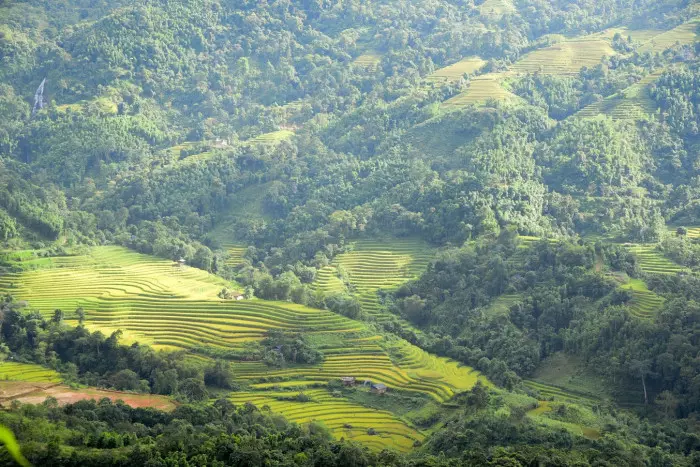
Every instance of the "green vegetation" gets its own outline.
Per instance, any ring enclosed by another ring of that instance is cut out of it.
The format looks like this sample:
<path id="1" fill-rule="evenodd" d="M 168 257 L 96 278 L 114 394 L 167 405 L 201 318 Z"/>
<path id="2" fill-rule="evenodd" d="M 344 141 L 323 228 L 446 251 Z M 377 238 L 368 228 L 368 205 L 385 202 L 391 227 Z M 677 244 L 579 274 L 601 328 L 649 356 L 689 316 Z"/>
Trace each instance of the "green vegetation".
<path id="1" fill-rule="evenodd" d="M 682 266 L 670 260 L 664 256 L 663 252 L 659 250 L 657 244 L 625 244 L 625 247 L 636 256 L 638 264 L 642 271 L 653 274 L 673 274 L 678 273 L 684 270 Z"/>
<path id="2" fill-rule="evenodd" d="M 439 84 L 446 82 L 453 82 L 458 81 L 464 77 L 464 75 L 470 75 L 480 70 L 487 62 L 478 57 L 467 57 L 455 63 L 437 70 L 431 74 L 426 78 L 429 83 Z"/>
<path id="3" fill-rule="evenodd" d="M 511 66 L 511 70 L 517 73 L 533 73 L 563 75 L 576 74 L 584 67 L 592 68 L 601 63 L 604 57 L 610 56 L 615 53 L 607 41 L 583 37 L 576 40 L 567 40 L 546 48 L 534 51 L 526 55 L 520 60 Z"/>
<path id="4" fill-rule="evenodd" d="M 0 364 L 0 380 L 21 381 L 43 383 L 56 383 L 61 381 L 60 375 L 55 371 L 33 364 L 11 362 L 5 361 Z"/>
<path id="5" fill-rule="evenodd" d="M 700 25 L 700 19 L 697 18 L 680 25 L 670 30 L 666 31 L 651 38 L 642 45 L 639 50 L 641 54 L 647 52 L 654 53 L 661 52 L 677 44 L 687 44 L 692 45 L 698 41 L 698 25 Z"/>
<path id="6" fill-rule="evenodd" d="M 259 407 L 268 407 L 274 412 L 282 414 L 289 420 L 303 424 L 315 422 L 324 425 L 338 439 L 343 438 L 361 443 L 377 450 L 390 447 L 400 451 L 410 451 L 415 443 L 423 440 L 425 436 L 389 412 L 367 408 L 333 396 L 326 389 L 313 389 L 302 392 L 311 400 L 304 402 L 297 402 L 286 400 L 290 392 L 278 392 L 234 393 L 230 399 L 234 404 L 252 403 Z M 368 434 L 368 430 L 373 430 L 373 434 Z"/>
<path id="7" fill-rule="evenodd" d="M 629 303 L 630 307 L 630 311 L 632 315 L 641 318 L 649 318 L 663 306 L 663 298 L 648 290 L 647 286 L 642 280 L 636 279 L 629 279 L 631 280 L 620 288 L 628 290 L 632 293 L 632 297 Z"/>
<path id="8" fill-rule="evenodd" d="M 700 86 L 697 4 L 688 1 L 394 0 L 363 2 L 86 1 L 0 0 L 0 380 L 37 391 L 6 400 L 0 422 L 16 433 L 24 453 L 35 465 L 383 465 L 404 467 L 474 465 L 693 465 L 698 463 L 698 333 L 700 293 L 700 190 L 697 177 Z M 82 400 L 109 394 L 135 406 Z M 137 408 L 154 405 L 174 413 Z M 11 462 L 0 448 L 0 463 Z"/>

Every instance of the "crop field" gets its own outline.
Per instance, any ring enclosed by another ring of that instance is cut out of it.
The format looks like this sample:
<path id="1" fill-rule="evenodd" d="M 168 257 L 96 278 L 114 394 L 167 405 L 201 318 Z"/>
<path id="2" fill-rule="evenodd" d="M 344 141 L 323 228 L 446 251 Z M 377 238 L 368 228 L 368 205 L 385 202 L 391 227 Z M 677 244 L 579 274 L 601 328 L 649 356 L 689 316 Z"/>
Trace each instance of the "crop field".
<path id="1" fill-rule="evenodd" d="M 267 182 L 269 183 L 254 184 L 246 187 L 230 195 L 230 201 L 225 212 L 212 230 L 206 235 L 220 244 L 225 248 L 229 246 L 235 247 L 242 246 L 235 243 L 235 233 L 232 225 L 238 220 L 243 219 L 269 220 L 269 216 L 265 214 L 264 205 L 264 198 L 268 191 L 277 182 Z"/>
<path id="2" fill-rule="evenodd" d="M 367 70 L 374 70 L 378 67 L 381 60 L 381 54 L 377 52 L 373 51 L 367 51 L 354 59 L 353 63 L 354 65 Z"/>
<path id="3" fill-rule="evenodd" d="M 639 48 L 639 53 L 643 53 L 647 52 L 654 53 L 659 53 L 677 44 L 686 45 L 690 45 L 698 41 L 697 29 L 700 24 L 700 18 L 696 18 L 675 28 L 653 37 Z"/>
<path id="4" fill-rule="evenodd" d="M 591 395 L 568 390 L 555 386 L 532 380 L 526 380 L 524 383 L 526 387 L 537 391 L 541 396 L 557 400 L 587 405 L 592 405 L 598 403 L 599 399 Z"/>
<path id="5" fill-rule="evenodd" d="M 359 442 L 372 448 L 378 450 L 388 447 L 401 451 L 409 451 L 416 441 L 421 441 L 425 438 L 421 433 L 391 412 L 369 408 L 343 399 L 334 397 L 325 389 L 303 390 L 303 394 L 312 399 L 308 403 L 291 400 L 298 392 L 287 391 L 261 392 L 238 392 L 231 395 L 230 400 L 236 404 L 252 403 L 259 408 L 267 406 L 274 412 L 282 414 L 290 420 L 301 424 L 313 422 L 319 422 L 326 426 L 337 439 L 343 438 Z M 369 434 L 370 428 L 376 434 Z M 367 390 L 360 387 L 355 390 Z"/>
<path id="6" fill-rule="evenodd" d="M 687 232 L 686 237 L 692 239 L 700 238 L 700 227 L 686 227 Z M 669 232 L 673 235 L 676 235 L 677 229 L 677 227 L 671 227 Z"/>
<path id="7" fill-rule="evenodd" d="M 318 270 L 316 277 L 311 286 L 313 290 L 321 290 L 326 293 L 342 292 L 346 290 L 345 284 L 338 276 L 338 270 L 336 266 L 330 265 Z"/>
<path id="8" fill-rule="evenodd" d="M 598 38 L 612 40 L 616 34 L 620 34 L 625 39 L 631 37 L 633 41 L 642 44 L 647 43 L 655 37 L 667 31 L 660 29 L 630 29 L 626 27 L 616 27 L 607 29 L 598 33 L 592 34 L 588 37 L 593 38 Z"/>
<path id="9" fill-rule="evenodd" d="M 488 383 L 477 371 L 463 365 L 456 361 L 433 355 L 405 341 L 401 341 L 391 348 L 391 353 L 400 368 L 406 370 L 409 376 L 421 379 L 443 381 L 452 387 L 452 391 L 461 391 L 470 389 L 479 380 L 487 384 Z"/>
<path id="10" fill-rule="evenodd" d="M 37 383 L 57 383 L 61 381 L 60 375 L 55 371 L 36 364 L 30 364 L 4 361 L 0 363 L 0 380 L 9 381 L 21 381 Z"/>
<path id="11" fill-rule="evenodd" d="M 462 78 L 464 74 L 471 74 L 482 68 L 487 62 L 479 57 L 467 57 L 453 64 L 437 70 L 426 78 L 427 81 L 433 83 L 438 84 L 458 81 Z"/>
<path id="12" fill-rule="evenodd" d="M 641 269 L 646 273 L 655 274 L 673 274 L 687 270 L 682 266 L 665 257 L 662 252 L 656 249 L 656 245 L 652 244 L 625 244 L 625 247 L 636 256 Z"/>
<path id="13" fill-rule="evenodd" d="M 120 400 L 134 408 L 145 407 L 156 408 L 160 410 L 171 411 L 177 406 L 169 397 L 149 394 L 139 394 L 119 391 L 90 388 L 84 388 L 74 389 L 62 384 L 30 382 L 24 381 L 0 381 L 0 402 L 5 403 L 12 401 L 16 401 L 27 404 L 39 404 L 43 402 L 49 397 L 55 398 L 59 405 L 71 404 L 83 400 L 92 400 L 99 401 L 105 397 L 115 402 Z"/>
<path id="14" fill-rule="evenodd" d="M 222 246 L 228 255 L 224 264 L 231 267 L 239 265 L 243 260 L 243 256 L 246 251 L 246 247 L 241 245 L 233 244 L 226 244 Z"/>
<path id="15" fill-rule="evenodd" d="M 478 105 L 483 104 L 492 99 L 498 101 L 506 101 L 519 100 L 519 97 L 511 93 L 502 86 L 500 82 L 506 76 L 502 73 L 488 73 L 488 74 L 477 76 L 471 80 L 466 90 L 444 102 L 442 105 L 448 108 L 457 108 L 472 105 Z"/>
<path id="16" fill-rule="evenodd" d="M 434 360 L 429 360 L 430 355 L 422 355 L 417 349 L 411 353 L 407 352 L 404 358 L 395 363 L 391 359 L 381 347 L 377 345 L 376 349 L 362 347 L 336 354 L 324 350 L 325 358 L 321 365 L 307 366 L 294 366 L 278 369 L 272 369 L 259 362 L 239 362 L 233 369 L 238 379 L 254 384 L 265 383 L 272 379 L 294 381 L 298 383 L 286 383 L 292 386 L 303 385 L 308 381 L 318 382 L 336 380 L 344 376 L 354 376 L 359 382 L 368 381 L 385 384 L 392 390 L 425 396 L 441 403 L 446 401 L 458 392 L 471 388 L 479 380 L 487 381 L 480 373 L 468 367 L 460 367 L 456 362 L 433 356 Z"/>
<path id="17" fill-rule="evenodd" d="M 532 51 L 510 66 L 507 71 L 484 74 L 473 78 L 465 91 L 442 103 L 447 108 L 457 108 L 469 105 L 481 105 L 491 100 L 516 102 L 521 100 L 501 84 L 507 78 L 521 74 L 536 73 L 567 76 L 577 74 L 585 67 L 595 67 L 605 58 L 616 54 L 611 45 L 612 38 L 618 32 L 625 37 L 629 36 L 642 45 L 638 48 L 639 52 L 661 52 L 678 43 L 691 44 L 698 40 L 696 29 L 700 19 L 697 18 L 669 31 L 651 30 L 638 30 L 623 28 L 612 28 L 596 34 L 571 38 L 565 38 L 556 44 Z M 576 115 L 588 117 L 603 113 L 608 114 L 617 119 L 636 119 L 654 111 L 653 104 L 646 94 L 647 85 L 659 76 L 653 74 L 625 91 L 625 98 L 610 98 L 587 107 Z M 439 76 L 443 74 L 453 76 L 452 81 L 456 80 L 463 74 L 459 72 L 460 66 L 467 67 L 476 63 L 464 59 L 465 63 L 460 62 L 437 71 L 427 78 L 429 82 L 449 81 L 449 78 Z M 482 12 L 491 10 L 493 17 L 500 17 L 513 6 L 506 0 L 487 0 L 481 7 Z"/>
<path id="18" fill-rule="evenodd" d="M 632 292 L 632 298 L 629 304 L 631 314 L 636 317 L 644 319 L 652 318 L 656 312 L 664 304 L 664 299 L 660 296 L 649 290 L 645 282 L 638 279 L 630 279 L 628 283 L 620 287 Z"/>
<path id="19" fill-rule="evenodd" d="M 233 394 L 233 398 L 267 405 L 301 423 L 316 419 L 327 425 L 336 436 L 355 439 L 375 448 L 389 446 L 406 451 L 424 436 L 392 413 L 367 408 L 345 399 L 330 396 L 324 386 L 344 376 L 353 376 L 360 382 L 386 383 L 390 393 L 408 394 L 439 403 L 445 402 L 457 393 L 470 389 L 479 379 L 489 384 L 479 372 L 450 360 L 432 355 L 399 339 L 388 341 L 364 324 L 333 313 L 290 303 L 259 300 L 221 300 L 216 296 L 222 288 L 237 286 L 200 270 L 140 254 L 121 247 L 105 246 L 93 248 L 82 255 L 49 258 L 45 267 L 9 274 L 0 278 L 0 293 L 8 292 L 49 317 L 57 307 L 64 310 L 70 323 L 75 321 L 74 310 L 81 306 L 86 312 L 86 327 L 108 333 L 120 328 L 129 340 L 152 344 L 157 348 L 190 350 L 190 358 L 202 359 L 198 352 L 205 348 L 240 352 L 248 342 L 261 340 L 271 328 L 303 333 L 324 355 L 323 361 L 313 365 L 289 365 L 280 368 L 270 367 L 259 361 L 239 361 L 232 366 L 236 380 L 248 386 L 248 392 Z M 416 240 L 359 241 L 354 250 L 337 259 L 358 288 L 375 292 L 379 287 L 393 287 L 413 277 L 424 269 L 431 255 L 430 248 Z M 288 395 L 302 390 L 318 395 L 313 403 L 274 399 L 270 391 L 282 391 Z M 57 376 L 40 369 L 36 377 L 45 380 L 58 380 Z M 19 262 L 33 260 L 34 256 L 19 254 L 14 257 Z M 29 373 L 16 370 L 24 381 Z M 241 246 L 229 245 L 239 255 Z M 367 432 L 370 428 L 377 432 L 373 436 Z"/>
<path id="20" fill-rule="evenodd" d="M 511 70 L 518 73 L 535 73 L 561 75 L 570 75 L 577 74 L 583 67 L 592 67 L 600 63 L 603 58 L 615 54 L 608 41 L 585 38 L 583 39 L 565 41 L 546 48 L 533 51 L 511 66 Z"/>
<path id="21" fill-rule="evenodd" d="M 531 377 L 531 381 L 544 385 L 545 392 L 557 390 L 585 396 L 589 399 L 611 399 L 612 395 L 608 391 L 609 387 L 601 377 L 590 370 L 584 359 L 562 352 L 556 352 L 543 360 Z"/>
<path id="22" fill-rule="evenodd" d="M 621 96 L 611 96 L 601 101 L 587 106 L 575 114 L 576 117 L 590 118 L 601 114 L 605 114 L 616 120 L 637 120 L 645 118 L 656 111 L 656 107 L 654 102 L 648 94 L 650 84 L 656 81 L 663 72 L 663 68 L 648 75 L 637 83 L 629 87 L 623 91 Z"/>
<path id="23" fill-rule="evenodd" d="M 374 315 L 381 321 L 389 316 L 382 316 L 377 294 L 378 289 L 391 289 L 419 276 L 425 269 L 433 253 L 427 244 L 415 239 L 393 239 L 386 241 L 372 241 L 364 240 L 355 242 L 354 251 L 338 255 L 334 260 L 332 265 L 320 271 L 315 282 L 315 288 L 319 288 L 325 292 L 342 291 L 345 287 L 343 283 L 338 277 L 338 268 L 346 272 L 348 281 L 355 289 L 363 310 L 370 315 Z"/>
<path id="24" fill-rule="evenodd" d="M 280 130 L 262 134 L 248 140 L 247 139 L 247 143 L 254 144 L 273 145 L 290 138 L 294 136 L 295 132 L 291 130 L 286 130 L 282 129 L 284 130 Z"/>
<path id="25" fill-rule="evenodd" d="M 523 297 L 519 294 L 510 294 L 506 295 L 501 295 L 491 302 L 487 309 L 487 314 L 509 314 L 511 306 L 521 301 Z"/>

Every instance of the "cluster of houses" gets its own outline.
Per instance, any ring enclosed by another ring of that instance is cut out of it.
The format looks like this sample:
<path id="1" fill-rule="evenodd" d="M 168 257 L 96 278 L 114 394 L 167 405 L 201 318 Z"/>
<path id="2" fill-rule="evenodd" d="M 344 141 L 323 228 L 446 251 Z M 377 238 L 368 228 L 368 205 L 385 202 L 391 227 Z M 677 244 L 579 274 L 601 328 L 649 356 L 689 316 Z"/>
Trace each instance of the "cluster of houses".
<path id="1" fill-rule="evenodd" d="M 381 383 L 374 383 L 368 380 L 363 381 L 363 386 L 369 385 L 371 393 L 381 394 L 385 394 L 387 390 L 387 386 Z M 356 383 L 356 377 L 345 376 L 340 378 L 340 379 L 344 386 L 350 387 L 354 387 Z"/>

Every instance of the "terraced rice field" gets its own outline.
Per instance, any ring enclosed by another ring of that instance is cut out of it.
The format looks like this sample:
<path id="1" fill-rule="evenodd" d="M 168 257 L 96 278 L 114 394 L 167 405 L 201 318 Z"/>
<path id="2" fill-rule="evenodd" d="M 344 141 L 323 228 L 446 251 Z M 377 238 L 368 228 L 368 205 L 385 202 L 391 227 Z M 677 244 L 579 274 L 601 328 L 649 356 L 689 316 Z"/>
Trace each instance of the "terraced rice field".
<path id="1" fill-rule="evenodd" d="M 380 321 L 390 318 L 381 312 L 377 294 L 378 289 L 391 289 L 419 276 L 425 269 L 433 253 L 427 244 L 415 239 L 395 239 L 387 241 L 372 241 L 364 240 L 355 242 L 354 251 L 338 255 L 334 260 L 332 265 L 320 271 L 314 286 L 326 292 L 338 291 L 344 288 L 343 282 L 337 278 L 337 268 L 341 267 L 346 272 L 350 284 L 355 288 L 357 296 L 365 312 L 376 317 Z"/>
<path id="2" fill-rule="evenodd" d="M 675 28 L 653 37 L 639 48 L 640 53 L 650 52 L 651 53 L 659 53 L 677 44 L 686 45 L 691 45 L 698 41 L 697 29 L 700 24 L 700 18 L 696 18 Z"/>
<path id="3" fill-rule="evenodd" d="M 470 105 L 480 105 L 486 103 L 490 100 L 503 101 L 516 101 L 521 98 L 511 93 L 500 84 L 505 75 L 501 73 L 490 73 L 478 76 L 471 80 L 467 89 L 461 93 L 445 101 L 442 105 L 448 108 L 458 108 Z"/>
<path id="4" fill-rule="evenodd" d="M 233 267 L 238 265 L 243 262 L 243 256 L 246 251 L 246 247 L 244 246 L 233 244 L 226 244 L 222 246 L 226 252 L 228 256 L 224 264 L 228 266 Z"/>
<path id="5" fill-rule="evenodd" d="M 51 268 L 6 275 L 0 278 L 0 291 L 9 292 L 19 299 L 28 300 L 31 306 L 48 315 L 60 307 L 70 316 L 77 307 L 84 307 L 88 326 L 110 331 L 119 328 L 145 343 L 186 349 L 203 346 L 225 349 L 239 349 L 248 341 L 261 339 L 268 329 L 285 329 L 289 331 L 334 332 L 351 332 L 362 328 L 359 324 L 329 312 L 291 304 L 255 300 L 235 301 L 218 299 L 217 295 L 223 287 L 236 288 L 232 284 L 198 269 L 185 266 L 181 268 L 170 262 L 139 254 L 120 247 L 97 247 L 88 255 L 71 257 L 51 258 L 53 263 Z"/>
<path id="6" fill-rule="evenodd" d="M 55 108 L 59 112 L 65 112 L 82 113 L 86 107 L 103 115 L 116 115 L 118 111 L 118 106 L 110 97 L 101 97 L 89 101 L 85 100 L 76 103 L 59 105 Z"/>
<path id="7" fill-rule="evenodd" d="M 626 248 L 637 257 L 640 267 L 644 272 L 652 274 L 674 274 L 687 270 L 683 266 L 678 264 L 667 258 L 657 249 L 655 244 L 625 244 Z"/>
<path id="8" fill-rule="evenodd" d="M 700 238 L 700 227 L 686 227 L 687 232 L 686 237 L 691 239 Z M 677 227 L 673 227 L 669 229 L 672 235 L 676 235 Z"/>
<path id="9" fill-rule="evenodd" d="M 529 250 L 537 244 L 542 238 L 533 236 L 523 236 L 518 236 L 519 242 L 518 249 L 511 257 L 507 259 L 507 263 L 514 266 L 522 266 L 526 260 Z M 546 240 L 550 243 L 558 242 L 556 238 L 549 238 Z"/>
<path id="10" fill-rule="evenodd" d="M 663 298 L 649 290 L 645 282 L 638 279 L 630 279 L 628 283 L 620 287 L 632 292 L 632 298 L 629 304 L 630 312 L 633 316 L 644 319 L 648 319 L 652 318 L 664 302 Z"/>
<path id="11" fill-rule="evenodd" d="M 409 376 L 420 379 L 440 381 L 450 386 L 449 390 L 453 392 L 468 390 L 479 380 L 488 385 L 490 384 L 480 373 L 453 360 L 435 356 L 405 341 L 399 341 L 391 350 L 396 362 L 400 368 L 406 370 Z"/>
<path id="12" fill-rule="evenodd" d="M 480 379 L 488 383 L 478 372 L 449 360 L 433 356 L 401 340 L 388 343 L 364 324 L 333 313 L 290 303 L 258 300 L 221 300 L 216 296 L 222 287 L 233 285 L 203 271 L 136 253 L 120 247 L 95 247 L 85 255 L 49 258 L 48 267 L 0 276 L 0 293 L 8 292 L 49 316 L 57 307 L 65 310 L 70 319 L 76 307 L 84 307 L 87 327 L 110 332 L 120 328 L 132 339 L 164 347 L 196 351 L 203 348 L 240 351 L 248 341 L 261 340 L 269 329 L 303 332 L 324 353 L 324 361 L 315 365 L 290 365 L 280 368 L 272 368 L 259 361 L 239 361 L 232 366 L 236 379 L 249 385 L 250 391 L 233 395 L 233 400 L 260 402 L 302 424 L 313 419 L 322 421 L 339 437 L 351 438 L 377 448 L 389 446 L 405 451 L 423 438 L 422 434 L 392 413 L 369 409 L 340 398 L 332 398 L 322 386 L 343 376 L 354 376 L 360 382 L 367 380 L 388 385 L 390 392 L 407 393 L 440 403 L 471 387 Z M 338 259 L 359 286 L 369 290 L 396 285 L 418 273 L 428 262 L 430 250 L 417 240 L 397 240 L 389 242 L 358 242 L 356 250 Z M 288 395 L 300 388 L 313 394 L 315 402 L 278 401 L 269 390 L 289 388 Z M 32 260 L 30 255 L 19 255 L 18 259 Z M 368 435 L 369 427 L 377 431 L 377 435 Z M 51 379 L 51 374 L 40 373 L 42 378 Z"/>
<path id="13" fill-rule="evenodd" d="M 17 381 L 40 383 L 57 383 L 61 381 L 60 375 L 55 371 L 36 364 L 30 364 L 5 361 L 0 364 L 0 380 Z"/>
<path id="14" fill-rule="evenodd" d="M 526 380 L 524 383 L 526 387 L 538 391 L 542 396 L 562 401 L 588 405 L 592 405 L 598 403 L 599 401 L 596 397 L 582 393 L 577 393 L 554 386 L 532 380 Z"/>
<path id="15" fill-rule="evenodd" d="M 344 292 L 347 289 L 344 283 L 338 276 L 338 271 L 335 266 L 329 265 L 318 270 L 316 277 L 311 287 L 314 290 L 321 290 L 326 293 Z"/>
<path id="16" fill-rule="evenodd" d="M 437 70 L 431 74 L 426 79 L 428 82 L 438 84 L 458 81 L 466 74 L 472 74 L 482 68 L 487 62 L 479 57 L 467 57 L 453 64 Z"/>
<path id="17" fill-rule="evenodd" d="M 502 295 L 497 298 L 488 306 L 487 313 L 492 314 L 508 314 L 510 311 L 510 307 L 515 304 L 522 300 L 522 295 L 518 294 L 510 294 L 508 295 Z"/>
<path id="18" fill-rule="evenodd" d="M 290 138 L 295 134 L 294 131 L 288 130 L 279 130 L 259 135 L 247 141 L 248 143 L 252 144 L 273 145 Z"/>
<path id="19" fill-rule="evenodd" d="M 359 442 L 377 450 L 390 447 L 400 451 L 409 451 L 416 441 L 421 441 L 425 438 L 420 432 L 390 412 L 370 408 L 339 398 L 332 397 L 326 389 L 311 389 L 302 392 L 312 399 L 309 403 L 279 399 L 292 397 L 298 393 L 289 391 L 281 392 L 241 392 L 232 394 L 229 399 L 236 404 L 254 403 L 259 409 L 266 405 L 274 412 L 282 414 L 288 419 L 301 424 L 313 422 L 320 422 L 328 428 L 337 439 L 343 438 Z M 371 435 L 367 433 L 372 428 L 377 434 Z"/>
<path id="20" fill-rule="evenodd" d="M 600 32 L 601 33 L 596 33 L 589 36 L 591 38 L 598 38 L 612 40 L 618 32 L 622 37 L 626 39 L 629 37 L 634 41 L 641 44 L 647 43 L 655 37 L 667 31 L 659 29 L 629 29 L 625 27 L 618 27 L 616 28 L 610 28 Z"/>
<path id="21" fill-rule="evenodd" d="M 353 62 L 354 65 L 365 69 L 369 71 L 374 70 L 378 67 L 381 60 L 381 54 L 377 52 L 372 51 L 368 51 L 355 58 Z"/>
<path id="22" fill-rule="evenodd" d="M 391 391 L 397 390 L 418 395 L 424 395 L 438 402 L 445 402 L 457 393 L 470 388 L 480 379 L 486 381 L 480 373 L 468 367 L 458 367 L 458 363 L 437 357 L 428 364 L 429 356 L 423 355 L 416 349 L 413 354 L 407 352 L 405 358 L 394 363 L 379 345 L 375 350 L 368 348 L 359 348 L 337 354 L 325 352 L 325 360 L 318 366 L 299 366 L 277 369 L 272 369 L 259 362 L 240 362 L 233 367 L 237 378 L 254 384 L 267 383 L 272 378 L 286 379 L 297 383 L 287 383 L 292 385 L 303 385 L 308 381 L 318 382 L 336 380 L 344 376 L 354 376 L 360 382 L 367 380 L 387 385 Z M 421 368 L 421 361 L 428 365 Z"/>
<path id="23" fill-rule="evenodd" d="M 657 110 L 654 102 L 648 94 L 650 84 L 656 81 L 664 71 L 661 69 L 649 74 L 637 83 L 624 90 L 621 96 L 612 96 L 601 101 L 587 106 L 575 114 L 576 117 L 587 118 L 594 117 L 601 114 L 605 114 L 616 120 L 638 120 L 646 118 Z"/>
<path id="24" fill-rule="evenodd" d="M 511 71 L 518 73 L 535 73 L 559 75 L 576 75 L 583 67 L 592 67 L 598 65 L 604 57 L 615 55 L 614 51 L 607 40 L 583 38 L 581 39 L 565 41 L 543 49 L 536 50 L 526 55 L 520 60 L 511 66 Z"/>

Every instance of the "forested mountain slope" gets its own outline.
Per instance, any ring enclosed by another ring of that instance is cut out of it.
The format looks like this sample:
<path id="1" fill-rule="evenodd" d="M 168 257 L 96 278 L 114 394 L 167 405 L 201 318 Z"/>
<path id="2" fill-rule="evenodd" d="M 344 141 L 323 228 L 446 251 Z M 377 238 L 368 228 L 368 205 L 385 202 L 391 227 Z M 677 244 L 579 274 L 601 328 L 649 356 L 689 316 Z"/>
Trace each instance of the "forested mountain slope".
<path id="1" fill-rule="evenodd" d="M 165 395 L 181 404 L 172 415 L 110 405 L 15 407 L 0 417 L 16 434 L 33 463 L 129 465 L 129 455 L 148 465 L 487 465 L 695 465 L 700 448 L 697 277 L 700 265 L 699 98 L 700 8 L 686 0 L 582 0 L 182 1 L 0 0 L 0 341 L 0 356 L 50 367 L 79 392 L 81 384 Z"/>

